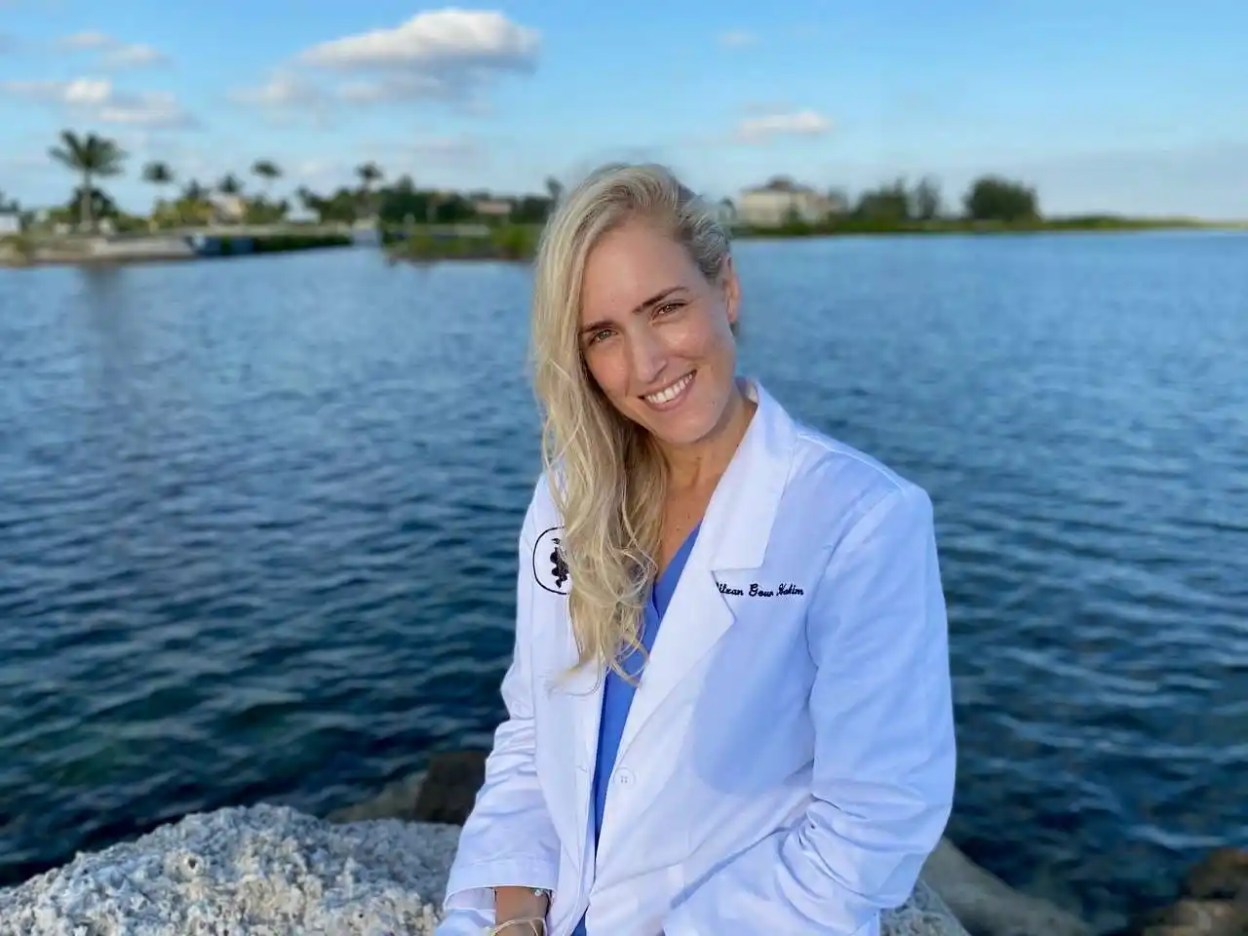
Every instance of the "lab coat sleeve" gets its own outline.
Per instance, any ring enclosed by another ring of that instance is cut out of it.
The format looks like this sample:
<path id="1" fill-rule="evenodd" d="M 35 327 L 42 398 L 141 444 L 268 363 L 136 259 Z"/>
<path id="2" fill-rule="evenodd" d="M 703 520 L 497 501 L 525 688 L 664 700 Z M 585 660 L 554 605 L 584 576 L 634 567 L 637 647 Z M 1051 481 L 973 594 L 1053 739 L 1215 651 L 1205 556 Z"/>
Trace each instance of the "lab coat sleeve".
<path id="1" fill-rule="evenodd" d="M 875 932 L 880 911 L 901 905 L 911 893 L 927 855 L 936 847 L 952 808 L 956 755 L 948 658 L 946 609 L 940 581 L 930 499 L 921 488 L 905 483 L 867 511 L 832 551 L 808 613 L 807 640 L 817 669 L 809 702 L 815 729 L 812 800 L 798 824 L 769 836 L 724 862 L 693 887 L 665 920 L 665 936 L 730 933 L 741 936 L 816 933 L 843 936 Z"/>
<path id="2" fill-rule="evenodd" d="M 456 854 L 449 874 L 444 905 L 448 916 L 436 932 L 441 936 L 462 933 L 479 933 L 481 924 L 493 921 L 494 898 L 491 889 L 500 885 L 555 889 L 560 846 L 539 786 L 534 759 L 534 722 L 532 661 L 534 583 L 532 573 L 532 553 L 537 536 L 534 505 L 530 505 L 520 537 L 515 640 L 512 660 L 504 676 L 501 690 L 507 716 L 495 732 L 492 750 L 486 760 L 485 779 L 461 833 Z"/>

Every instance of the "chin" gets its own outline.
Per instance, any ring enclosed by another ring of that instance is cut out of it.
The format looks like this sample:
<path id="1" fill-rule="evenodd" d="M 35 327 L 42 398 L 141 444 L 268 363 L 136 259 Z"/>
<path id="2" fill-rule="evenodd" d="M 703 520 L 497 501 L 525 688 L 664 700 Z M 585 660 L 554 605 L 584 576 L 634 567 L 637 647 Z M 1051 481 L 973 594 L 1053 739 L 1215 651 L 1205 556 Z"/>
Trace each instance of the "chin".
<path id="1" fill-rule="evenodd" d="M 661 443 L 673 447 L 681 447 L 695 444 L 713 434 L 723 415 L 723 408 L 690 400 L 686 412 L 656 413 L 645 410 L 645 403 L 641 405 L 643 410 L 635 420 Z"/>

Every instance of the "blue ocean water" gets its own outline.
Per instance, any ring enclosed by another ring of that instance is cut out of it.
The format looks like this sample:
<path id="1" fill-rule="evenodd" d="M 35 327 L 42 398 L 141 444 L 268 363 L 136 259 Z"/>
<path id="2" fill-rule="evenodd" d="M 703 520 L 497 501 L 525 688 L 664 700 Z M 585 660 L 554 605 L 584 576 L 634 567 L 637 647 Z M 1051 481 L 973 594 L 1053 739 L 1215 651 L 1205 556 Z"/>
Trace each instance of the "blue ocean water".
<path id="1" fill-rule="evenodd" d="M 486 745 L 501 710 L 496 689 L 510 650 L 515 538 L 538 465 L 536 416 L 524 369 L 529 268 L 510 264 L 387 265 L 375 251 L 357 250 L 94 270 L 0 271 L 0 886 L 191 811 L 266 798 L 323 814 L 420 768 L 431 750 Z M 1248 841 L 1248 235 L 1181 234 L 895 237 L 746 242 L 736 248 L 745 294 L 742 364 L 798 417 L 876 455 L 927 488 L 934 497 L 951 626 L 962 767 L 951 837 L 994 873 L 1100 920 L 1170 894 L 1181 871 L 1213 845 Z"/>

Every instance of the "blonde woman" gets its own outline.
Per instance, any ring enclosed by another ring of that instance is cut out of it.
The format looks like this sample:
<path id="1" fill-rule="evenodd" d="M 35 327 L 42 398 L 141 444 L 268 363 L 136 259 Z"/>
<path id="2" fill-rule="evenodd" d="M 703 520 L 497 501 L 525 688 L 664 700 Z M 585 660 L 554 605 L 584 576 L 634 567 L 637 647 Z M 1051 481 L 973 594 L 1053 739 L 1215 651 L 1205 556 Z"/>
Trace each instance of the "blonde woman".
<path id="1" fill-rule="evenodd" d="M 484 782 L 459 842 L 438 934 L 637 936 L 875 934 L 881 909 L 903 903 L 946 824 L 954 790 L 955 756 L 945 613 L 929 499 L 923 490 L 872 458 L 794 421 L 757 381 L 737 376 L 735 339 L 743 302 L 725 231 L 712 210 L 660 166 L 606 166 L 565 196 L 544 232 L 538 257 L 532 322 L 536 391 L 544 414 L 544 466 L 520 533 L 515 655 L 501 685 L 508 716 L 495 735 Z"/>

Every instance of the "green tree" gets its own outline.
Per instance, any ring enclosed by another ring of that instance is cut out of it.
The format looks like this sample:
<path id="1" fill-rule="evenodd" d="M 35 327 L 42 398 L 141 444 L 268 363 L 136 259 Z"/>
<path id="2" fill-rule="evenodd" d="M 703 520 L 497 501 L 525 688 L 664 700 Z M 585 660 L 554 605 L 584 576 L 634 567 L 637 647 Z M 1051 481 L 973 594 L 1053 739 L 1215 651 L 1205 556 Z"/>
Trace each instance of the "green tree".
<path id="1" fill-rule="evenodd" d="M 209 194 L 209 190 L 195 179 L 191 179 L 184 187 L 180 198 L 185 201 L 198 202 L 205 202 Z"/>
<path id="2" fill-rule="evenodd" d="M 376 163 L 371 161 L 360 165 L 356 169 L 356 173 L 361 182 L 361 196 L 364 207 L 364 215 L 369 216 L 375 216 L 378 212 L 378 207 L 374 202 L 372 191 L 373 185 L 381 181 L 384 173 Z"/>
<path id="3" fill-rule="evenodd" d="M 266 189 L 266 198 L 269 189 L 274 181 L 281 177 L 282 173 L 278 165 L 270 160 L 258 160 L 253 165 L 251 170 L 253 174 L 260 178 Z"/>
<path id="4" fill-rule="evenodd" d="M 82 136 L 65 129 L 61 135 L 61 145 L 50 148 L 49 155 L 56 161 L 81 175 L 81 183 L 77 190 L 81 200 L 79 206 L 80 222 L 90 230 L 95 230 L 95 218 L 92 193 L 96 191 L 93 179 L 115 176 L 123 173 L 123 165 L 127 155 L 113 140 L 92 133 Z"/>
<path id="5" fill-rule="evenodd" d="M 163 192 L 164 188 L 174 182 L 174 175 L 168 164 L 160 161 L 147 162 L 143 169 L 142 176 L 144 181 L 157 186 L 158 190 Z M 156 212 L 154 209 L 152 221 L 154 225 Z"/>
<path id="6" fill-rule="evenodd" d="M 907 220 L 910 216 L 910 196 L 904 179 L 899 179 L 894 182 L 862 193 L 853 213 L 859 218 L 872 221 L 893 223 Z"/>
<path id="7" fill-rule="evenodd" d="M 924 176 L 917 185 L 912 194 L 912 202 L 911 209 L 913 217 L 922 220 L 933 220 L 939 218 L 942 212 L 942 198 L 938 182 L 930 176 Z"/>
<path id="8" fill-rule="evenodd" d="M 93 225 L 100 219 L 115 219 L 120 217 L 121 213 L 116 204 L 107 194 L 100 189 L 94 187 L 88 191 L 76 187 L 63 209 L 70 215 L 76 211 L 81 213 L 84 204 L 87 205 Z"/>
<path id="9" fill-rule="evenodd" d="M 964 198 L 965 213 L 971 220 L 1010 222 L 1037 219 L 1040 215 L 1037 197 L 1034 188 L 997 176 L 990 175 L 975 179 Z"/>
<path id="10" fill-rule="evenodd" d="M 370 191 L 373 185 L 381 181 L 384 177 L 384 173 L 376 163 L 371 161 L 360 165 L 356 169 L 356 174 L 360 178 L 362 187 L 366 193 Z"/>
<path id="11" fill-rule="evenodd" d="M 217 189 L 220 193 L 228 196 L 239 195 L 242 191 L 242 184 L 240 180 L 230 172 L 217 183 Z"/>

